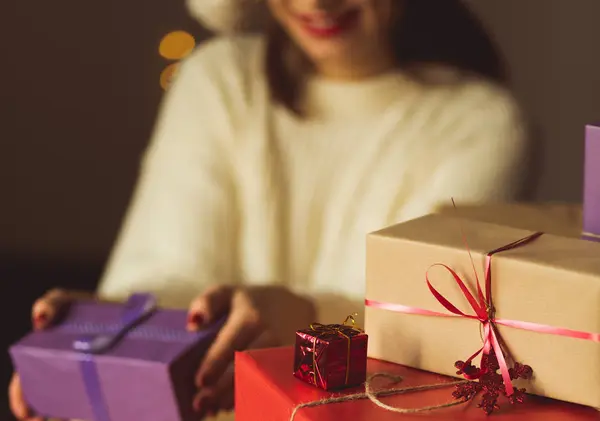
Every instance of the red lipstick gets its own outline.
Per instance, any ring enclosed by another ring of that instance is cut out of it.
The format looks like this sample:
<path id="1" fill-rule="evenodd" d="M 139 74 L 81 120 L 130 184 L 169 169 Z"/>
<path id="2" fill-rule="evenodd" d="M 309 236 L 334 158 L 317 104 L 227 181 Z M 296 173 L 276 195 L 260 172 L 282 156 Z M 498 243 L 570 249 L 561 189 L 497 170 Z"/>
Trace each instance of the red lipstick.
<path id="1" fill-rule="evenodd" d="M 346 32 L 352 28 L 358 19 L 360 11 L 356 9 L 352 9 L 336 16 L 321 14 L 318 15 L 314 14 L 299 15 L 298 18 L 302 24 L 303 29 L 309 34 L 314 37 L 321 38 L 330 38 L 338 36 Z"/>

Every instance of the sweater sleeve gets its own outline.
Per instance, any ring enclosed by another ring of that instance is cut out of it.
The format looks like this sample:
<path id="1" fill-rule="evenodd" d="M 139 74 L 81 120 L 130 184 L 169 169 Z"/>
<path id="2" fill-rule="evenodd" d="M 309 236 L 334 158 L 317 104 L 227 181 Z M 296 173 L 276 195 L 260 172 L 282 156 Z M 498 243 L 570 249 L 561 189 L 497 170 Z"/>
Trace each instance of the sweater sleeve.
<path id="1" fill-rule="evenodd" d="M 165 97 L 153 136 L 144 157 L 137 186 L 124 223 L 98 291 L 100 297 L 111 299 L 122 299 L 131 293 L 141 291 L 155 293 L 163 305 L 184 306 L 210 283 L 233 282 L 236 276 L 234 250 L 236 217 L 233 201 L 233 186 L 225 139 L 230 137 L 230 114 L 218 78 L 211 66 L 221 65 L 218 45 L 212 44 L 203 47 L 183 63 L 173 84 Z"/>
<path id="2" fill-rule="evenodd" d="M 480 91 L 473 95 L 477 100 L 472 101 L 469 107 L 460 107 L 461 115 L 456 117 L 455 129 L 444 134 L 444 146 L 428 152 L 438 165 L 431 166 L 427 165 L 427 157 L 421 160 L 424 177 L 420 178 L 423 182 L 411 199 L 402 208 L 397 220 L 406 220 L 434 212 L 442 205 L 447 205 L 453 198 L 457 203 L 474 204 L 515 201 L 526 188 L 529 181 L 532 146 L 518 106 L 511 95 L 498 89 L 485 88 L 482 96 L 480 86 L 474 89 Z"/>

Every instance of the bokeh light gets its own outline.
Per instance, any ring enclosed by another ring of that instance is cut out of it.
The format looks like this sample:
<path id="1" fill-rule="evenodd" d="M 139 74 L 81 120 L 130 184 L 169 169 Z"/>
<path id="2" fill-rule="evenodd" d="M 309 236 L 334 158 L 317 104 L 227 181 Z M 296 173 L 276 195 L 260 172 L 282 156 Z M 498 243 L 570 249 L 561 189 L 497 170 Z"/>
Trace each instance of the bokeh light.
<path id="1" fill-rule="evenodd" d="M 179 63 L 173 63 L 169 65 L 161 72 L 160 79 L 160 85 L 165 91 L 169 87 L 176 73 L 179 66 Z"/>
<path id="2" fill-rule="evenodd" d="M 159 54 L 163 57 L 169 60 L 180 60 L 190 54 L 195 47 L 196 43 L 194 37 L 185 31 L 175 31 L 169 33 L 162 38 L 159 47 Z"/>
<path id="3" fill-rule="evenodd" d="M 179 66 L 179 62 L 190 54 L 196 46 L 196 41 L 192 35 L 184 31 L 178 30 L 166 34 L 161 40 L 159 46 L 159 54 L 164 58 L 168 60 L 177 61 L 167 66 L 160 74 L 160 85 L 165 91 L 170 86 Z"/>

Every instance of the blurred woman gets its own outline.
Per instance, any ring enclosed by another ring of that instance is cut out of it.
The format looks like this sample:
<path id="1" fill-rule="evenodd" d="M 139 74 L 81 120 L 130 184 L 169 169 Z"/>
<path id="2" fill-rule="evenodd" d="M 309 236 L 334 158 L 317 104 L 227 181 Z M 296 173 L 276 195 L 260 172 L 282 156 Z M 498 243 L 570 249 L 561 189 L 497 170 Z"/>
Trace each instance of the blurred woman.
<path id="1" fill-rule="evenodd" d="M 364 294 L 365 236 L 369 231 L 435 211 L 437 206 L 451 200 L 473 203 L 516 200 L 526 183 L 526 164 L 529 146 L 516 102 L 506 88 L 502 62 L 488 35 L 459 0 L 270 0 L 267 35 L 219 37 L 201 46 L 184 62 L 165 99 L 153 138 L 145 155 L 135 196 L 98 293 L 100 298 L 120 300 L 137 291 L 153 291 L 165 306 L 189 306 L 189 328 L 193 330 L 227 312 L 228 322 L 197 371 L 198 394 L 193 403 L 200 417 L 233 407 L 233 379 L 230 365 L 235 350 L 289 342 L 294 329 L 316 317 L 322 322 L 335 322 L 361 307 Z M 70 292 L 54 291 L 34 304 L 33 315 L 37 328 L 45 327 L 63 304 L 74 298 Z M 11 405 L 20 418 L 28 416 L 16 375 L 11 385 Z"/>

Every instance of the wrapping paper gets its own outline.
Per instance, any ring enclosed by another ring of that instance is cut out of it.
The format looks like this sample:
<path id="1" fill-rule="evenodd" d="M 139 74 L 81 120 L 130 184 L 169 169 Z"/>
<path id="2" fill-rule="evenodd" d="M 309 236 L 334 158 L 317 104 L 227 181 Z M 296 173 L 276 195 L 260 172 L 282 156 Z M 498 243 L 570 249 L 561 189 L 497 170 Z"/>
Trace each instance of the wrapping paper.
<path id="1" fill-rule="evenodd" d="M 586 126 L 585 160 L 584 167 L 584 197 L 583 224 L 584 238 L 596 241 L 600 241 L 600 124 Z"/>
<path id="2" fill-rule="evenodd" d="M 546 234 L 531 244 L 495 255 L 492 267 L 492 294 L 496 318 L 536 323 L 588 332 L 600 332 L 600 244 Z M 370 234 L 367 247 L 367 299 L 442 312 L 446 311 L 432 294 L 425 281 L 425 274 L 432 265 L 442 263 L 453 269 L 474 289 L 474 267 L 482 280 L 486 253 L 531 234 L 533 232 L 497 225 L 439 215 L 431 215 Z M 466 359 L 482 346 L 481 325 L 476 321 L 463 318 L 431 317 L 393 312 L 367 306 L 365 328 L 370 337 L 369 356 L 447 375 L 456 375 L 455 361 Z M 534 379 L 526 384 L 527 390 L 536 394 L 600 408 L 600 343 L 548 334 L 537 333 L 499 325 L 498 332 L 515 360 L 534 367 Z M 464 296 L 448 272 L 433 268 L 428 274 L 436 289 L 461 310 L 468 313 L 470 308 Z M 463 232 L 474 260 L 471 264 L 463 239 Z"/>
<path id="3" fill-rule="evenodd" d="M 452 217 L 459 217 L 484 222 L 492 223 L 525 230 L 536 231 L 572 238 L 580 238 L 583 224 L 582 209 L 581 204 L 550 203 L 502 203 L 482 205 L 473 205 L 458 203 L 456 208 L 449 204 L 439 209 L 439 213 Z"/>
<path id="4" fill-rule="evenodd" d="M 287 347 L 243 352 L 236 355 L 236 421 L 289 421 L 293 408 L 300 404 L 364 391 L 364 387 L 346 389 L 341 392 L 331 393 L 298 381 L 289 375 L 289 369 L 294 357 L 293 347 Z M 491 418 L 487 416 L 473 403 L 421 414 L 399 414 L 379 408 L 367 399 L 300 409 L 293 421 L 335 421 L 340 420 L 363 421 L 444 421 L 455 420 L 532 421 L 597 421 L 600 416 L 594 409 L 532 396 L 526 404 L 513 407 L 506 403 Z M 399 375 L 404 379 L 398 386 L 408 387 L 452 381 L 450 378 L 372 359 L 367 360 L 368 374 L 383 372 Z M 424 392 L 419 392 L 381 398 L 385 403 L 398 407 L 415 408 L 447 402 L 453 388 L 442 389 Z M 385 382 L 376 386 L 383 389 L 388 386 Z"/>
<path id="5" fill-rule="evenodd" d="M 329 325 L 313 324 L 310 328 L 297 331 L 294 360 L 294 376 L 307 383 L 325 390 L 336 389 L 358 385 L 365 382 L 368 337 L 360 330 L 348 325 Z"/>
<path id="6" fill-rule="evenodd" d="M 59 325 L 46 330 L 30 333 L 11 347 L 10 352 L 16 370 L 20 375 L 24 396 L 35 413 L 47 418 L 74 419 L 96 421 L 143 420 L 147 421 L 182 420 L 193 420 L 197 418 L 192 409 L 192 399 L 195 392 L 193 378 L 201 359 L 223 321 L 197 333 L 186 332 L 186 311 L 160 309 L 131 329 L 111 348 L 104 353 L 92 354 L 74 349 L 74 345 L 119 329 L 127 310 L 125 305 L 88 302 L 73 304 L 65 318 Z"/>

